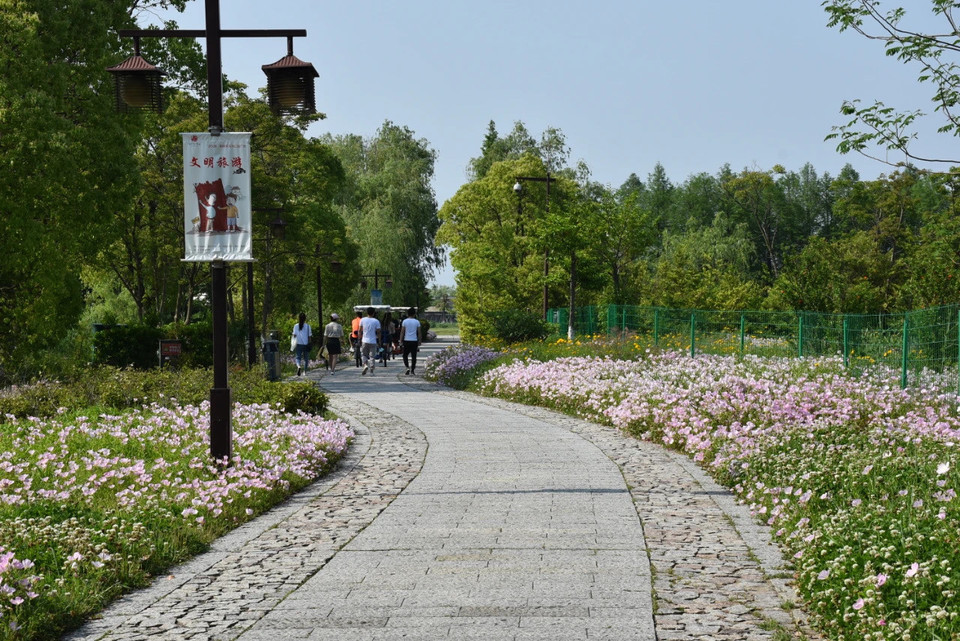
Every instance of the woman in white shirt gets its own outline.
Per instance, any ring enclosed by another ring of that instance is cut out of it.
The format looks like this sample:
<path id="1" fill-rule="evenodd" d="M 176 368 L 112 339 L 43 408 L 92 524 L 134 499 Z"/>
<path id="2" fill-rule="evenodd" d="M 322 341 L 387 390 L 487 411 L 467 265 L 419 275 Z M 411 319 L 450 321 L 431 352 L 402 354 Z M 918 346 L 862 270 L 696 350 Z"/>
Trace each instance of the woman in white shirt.
<path id="1" fill-rule="evenodd" d="M 306 317 L 305 313 L 300 313 L 298 323 L 293 326 L 292 337 L 296 340 L 295 350 L 295 360 L 298 368 L 297 373 L 297 377 L 307 370 L 311 338 L 312 334 L 310 325 L 306 323 Z"/>

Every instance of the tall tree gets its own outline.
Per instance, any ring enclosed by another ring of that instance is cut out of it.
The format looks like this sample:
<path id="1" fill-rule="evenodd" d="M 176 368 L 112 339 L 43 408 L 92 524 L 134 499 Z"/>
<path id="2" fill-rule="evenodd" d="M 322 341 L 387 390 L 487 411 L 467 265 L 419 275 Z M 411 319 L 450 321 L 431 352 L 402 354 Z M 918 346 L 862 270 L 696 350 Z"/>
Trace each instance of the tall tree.
<path id="1" fill-rule="evenodd" d="M 653 262 L 653 270 L 650 283 L 647 289 L 650 301 L 655 305 L 675 308 L 736 310 L 753 308 L 760 300 L 762 289 L 751 277 L 750 271 L 756 249 L 750 238 L 745 224 L 736 224 L 721 214 L 716 217 L 709 226 L 680 233 L 665 232 L 662 252 Z"/>
<path id="2" fill-rule="evenodd" d="M 458 321 L 463 335 L 469 337 L 486 332 L 487 315 L 493 311 L 521 308 L 539 312 L 543 287 L 544 246 L 539 242 L 539 229 L 546 214 L 545 189 L 525 189 L 519 200 L 513 188 L 517 176 L 545 176 L 545 169 L 539 158 L 528 155 L 520 159 L 495 163 L 483 178 L 463 185 L 440 209 L 439 216 L 442 224 L 436 239 L 451 248 L 450 262 L 456 272 Z"/>
<path id="3" fill-rule="evenodd" d="M 755 241 L 762 263 L 769 274 L 775 279 L 782 265 L 784 254 L 783 249 L 789 217 L 787 210 L 787 204 L 782 191 L 774 179 L 774 173 L 778 173 L 777 168 L 769 172 L 744 170 L 741 174 L 733 176 L 723 182 L 724 193 L 729 202 L 729 209 L 734 221 L 746 223 Z"/>
<path id="4" fill-rule="evenodd" d="M 858 231 L 835 240 L 817 237 L 788 260 L 783 270 L 769 290 L 768 304 L 771 308 L 816 311 L 827 313 L 874 313 L 890 311 L 894 302 L 890 295 L 890 288 L 898 267 L 890 264 L 888 256 L 877 243 L 877 239 L 867 231 Z"/>
<path id="5" fill-rule="evenodd" d="M 39 350 L 50 346 L 78 317 L 82 309 L 80 266 L 120 232 L 122 216 L 137 186 L 136 166 L 132 160 L 139 126 L 138 118 L 121 118 L 113 111 L 113 90 L 106 68 L 122 59 L 116 29 L 133 26 L 128 5 L 108 0 L 4 0 L 0 14 L 0 126 L 0 155 L 5 169 L 0 180 L 0 235 L 10 249 L 0 259 L 0 379 L 8 379 Z"/>
<path id="6" fill-rule="evenodd" d="M 426 300 L 426 285 L 435 270 L 443 264 L 443 252 L 433 241 L 441 223 L 437 216 L 437 205 L 431 184 L 436 157 L 427 140 L 418 137 L 408 128 L 386 121 L 371 139 L 355 135 L 323 138 L 341 161 L 346 171 L 346 182 L 337 200 L 350 234 L 360 247 L 360 264 L 367 273 L 388 273 L 392 276 L 393 289 L 384 291 L 384 303 L 397 305 L 412 305 L 418 300 Z M 357 289 L 354 298 L 361 304 L 366 294 Z"/>
<path id="7" fill-rule="evenodd" d="M 516 121 L 510 133 L 502 137 L 497 131 L 495 121 L 490 121 L 481 149 L 481 156 L 469 160 L 468 167 L 471 181 L 483 178 L 495 162 L 519 159 L 526 155 L 533 155 L 541 158 L 547 170 L 552 173 L 557 173 L 566 167 L 570 152 L 565 136 L 560 129 L 549 127 L 543 132 L 539 144 L 522 122 Z"/>
<path id="8" fill-rule="evenodd" d="M 671 222 L 670 214 L 674 205 L 675 187 L 667 175 L 665 169 L 661 163 L 657 162 L 653 170 L 648 176 L 643 204 L 651 213 L 654 219 L 658 221 L 662 229 L 669 227 L 674 228 L 678 226 Z"/>
<path id="9" fill-rule="evenodd" d="M 583 190 L 594 203 L 590 233 L 594 241 L 588 255 L 595 257 L 599 267 L 597 275 L 603 274 L 606 282 L 598 283 L 603 290 L 603 302 L 618 304 L 628 304 L 637 302 L 643 285 L 633 281 L 639 261 L 659 244 L 657 222 L 652 213 L 642 205 L 643 190 L 619 189 L 615 195 L 601 185 L 589 184 Z"/>
<path id="10" fill-rule="evenodd" d="M 678 233 L 685 231 L 709 226 L 718 212 L 723 211 L 725 204 L 724 194 L 718 179 L 705 171 L 691 176 L 676 189 L 672 210 L 668 219 L 662 226 L 666 229 Z"/>

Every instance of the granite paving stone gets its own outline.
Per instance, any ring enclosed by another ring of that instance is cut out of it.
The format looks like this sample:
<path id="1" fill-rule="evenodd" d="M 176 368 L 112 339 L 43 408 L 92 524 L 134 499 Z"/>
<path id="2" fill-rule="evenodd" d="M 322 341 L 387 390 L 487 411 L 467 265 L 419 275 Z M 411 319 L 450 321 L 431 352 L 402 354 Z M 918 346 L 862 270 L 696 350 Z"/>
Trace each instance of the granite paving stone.
<path id="1" fill-rule="evenodd" d="M 789 568 L 768 535 L 733 498 L 684 456 L 622 435 L 613 429 L 546 410 L 454 391 L 403 374 L 401 366 L 379 369 L 372 379 L 349 364 L 332 377 L 320 369 L 306 374 L 330 395 L 330 409 L 351 423 L 358 436 L 335 471 L 274 509 L 217 541 L 208 552 L 172 570 L 147 589 L 125 596 L 67 639 L 71 641 L 197 639 L 254 641 L 438 639 L 516 641 L 600 639 L 631 640 L 769 640 L 784 632 L 792 638 L 816 639 L 801 612 L 786 605 L 799 602 L 784 574 Z M 442 342 L 425 346 L 425 352 L 445 346 Z"/>

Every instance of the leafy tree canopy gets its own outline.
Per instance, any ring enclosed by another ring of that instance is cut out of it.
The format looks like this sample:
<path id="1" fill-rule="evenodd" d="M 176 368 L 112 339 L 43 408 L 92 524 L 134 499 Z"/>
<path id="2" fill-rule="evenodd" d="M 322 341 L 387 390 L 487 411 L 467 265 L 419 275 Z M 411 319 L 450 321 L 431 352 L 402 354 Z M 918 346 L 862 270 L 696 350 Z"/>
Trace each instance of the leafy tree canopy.
<path id="1" fill-rule="evenodd" d="M 822 4 L 829 17 L 828 25 L 843 31 L 851 29 L 865 37 L 883 43 L 886 55 L 919 69 L 918 82 L 931 86 L 933 111 L 942 118 L 939 132 L 953 136 L 960 136 L 957 107 L 960 103 L 960 70 L 955 59 L 960 52 L 960 44 L 954 12 L 958 4 L 949 0 L 930 0 L 930 7 L 935 17 L 941 21 L 944 27 L 940 32 L 918 29 L 907 22 L 907 12 L 903 7 L 883 8 L 878 0 L 826 0 Z M 913 143 L 918 139 L 914 128 L 918 120 L 925 115 L 921 109 L 899 111 L 878 101 L 866 106 L 858 98 L 843 102 L 841 113 L 851 119 L 847 123 L 835 127 L 827 139 L 838 140 L 837 150 L 843 153 L 855 151 L 886 164 L 901 165 L 909 162 L 958 164 L 957 158 L 939 158 L 914 150 Z M 876 148 L 900 152 L 904 158 L 904 162 L 891 162 L 872 151 Z"/>

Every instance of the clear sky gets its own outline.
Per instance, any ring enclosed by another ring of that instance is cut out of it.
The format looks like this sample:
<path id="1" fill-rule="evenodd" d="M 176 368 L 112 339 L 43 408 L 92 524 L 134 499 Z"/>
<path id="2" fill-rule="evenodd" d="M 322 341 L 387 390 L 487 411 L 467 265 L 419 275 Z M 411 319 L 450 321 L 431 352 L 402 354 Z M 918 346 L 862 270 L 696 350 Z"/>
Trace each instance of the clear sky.
<path id="1" fill-rule="evenodd" d="M 796 171 L 809 161 L 819 174 L 835 174 L 849 162 L 868 180 L 892 169 L 858 155 L 840 155 L 824 137 L 845 118 L 838 113 L 843 99 L 880 100 L 896 108 L 930 110 L 931 87 L 916 83 L 917 70 L 884 55 L 881 43 L 829 27 L 819 0 L 687 0 L 683 2 L 656 0 L 486 0 L 480 3 L 457 0 L 339 0 L 220 0 L 222 29 L 307 29 L 307 37 L 294 39 L 295 55 L 317 67 L 316 102 L 328 119 L 312 125 L 309 135 L 353 133 L 371 137 L 385 120 L 409 127 L 438 153 L 433 189 L 440 205 L 465 182 L 467 161 L 478 155 L 489 120 L 505 135 L 520 120 L 536 138 L 551 125 L 565 133 L 573 162 L 583 160 L 592 170 L 594 180 L 618 187 L 632 172 L 645 179 L 659 161 L 674 184 L 700 172 L 716 173 L 725 162 L 734 170 L 771 168 L 775 163 Z M 223 40 L 224 72 L 255 90 L 266 84 L 261 68 L 286 54 L 284 39 Z M 184 15 L 173 15 L 181 28 L 204 28 L 204 0 L 194 0 Z M 946 154 L 950 144 L 930 125 L 920 139 L 926 152 Z M 928 1 L 910 3 L 912 14 L 930 24 Z M 436 276 L 436 284 L 454 284 L 449 267 Z M 140 26 L 160 21 L 144 14 Z"/>

